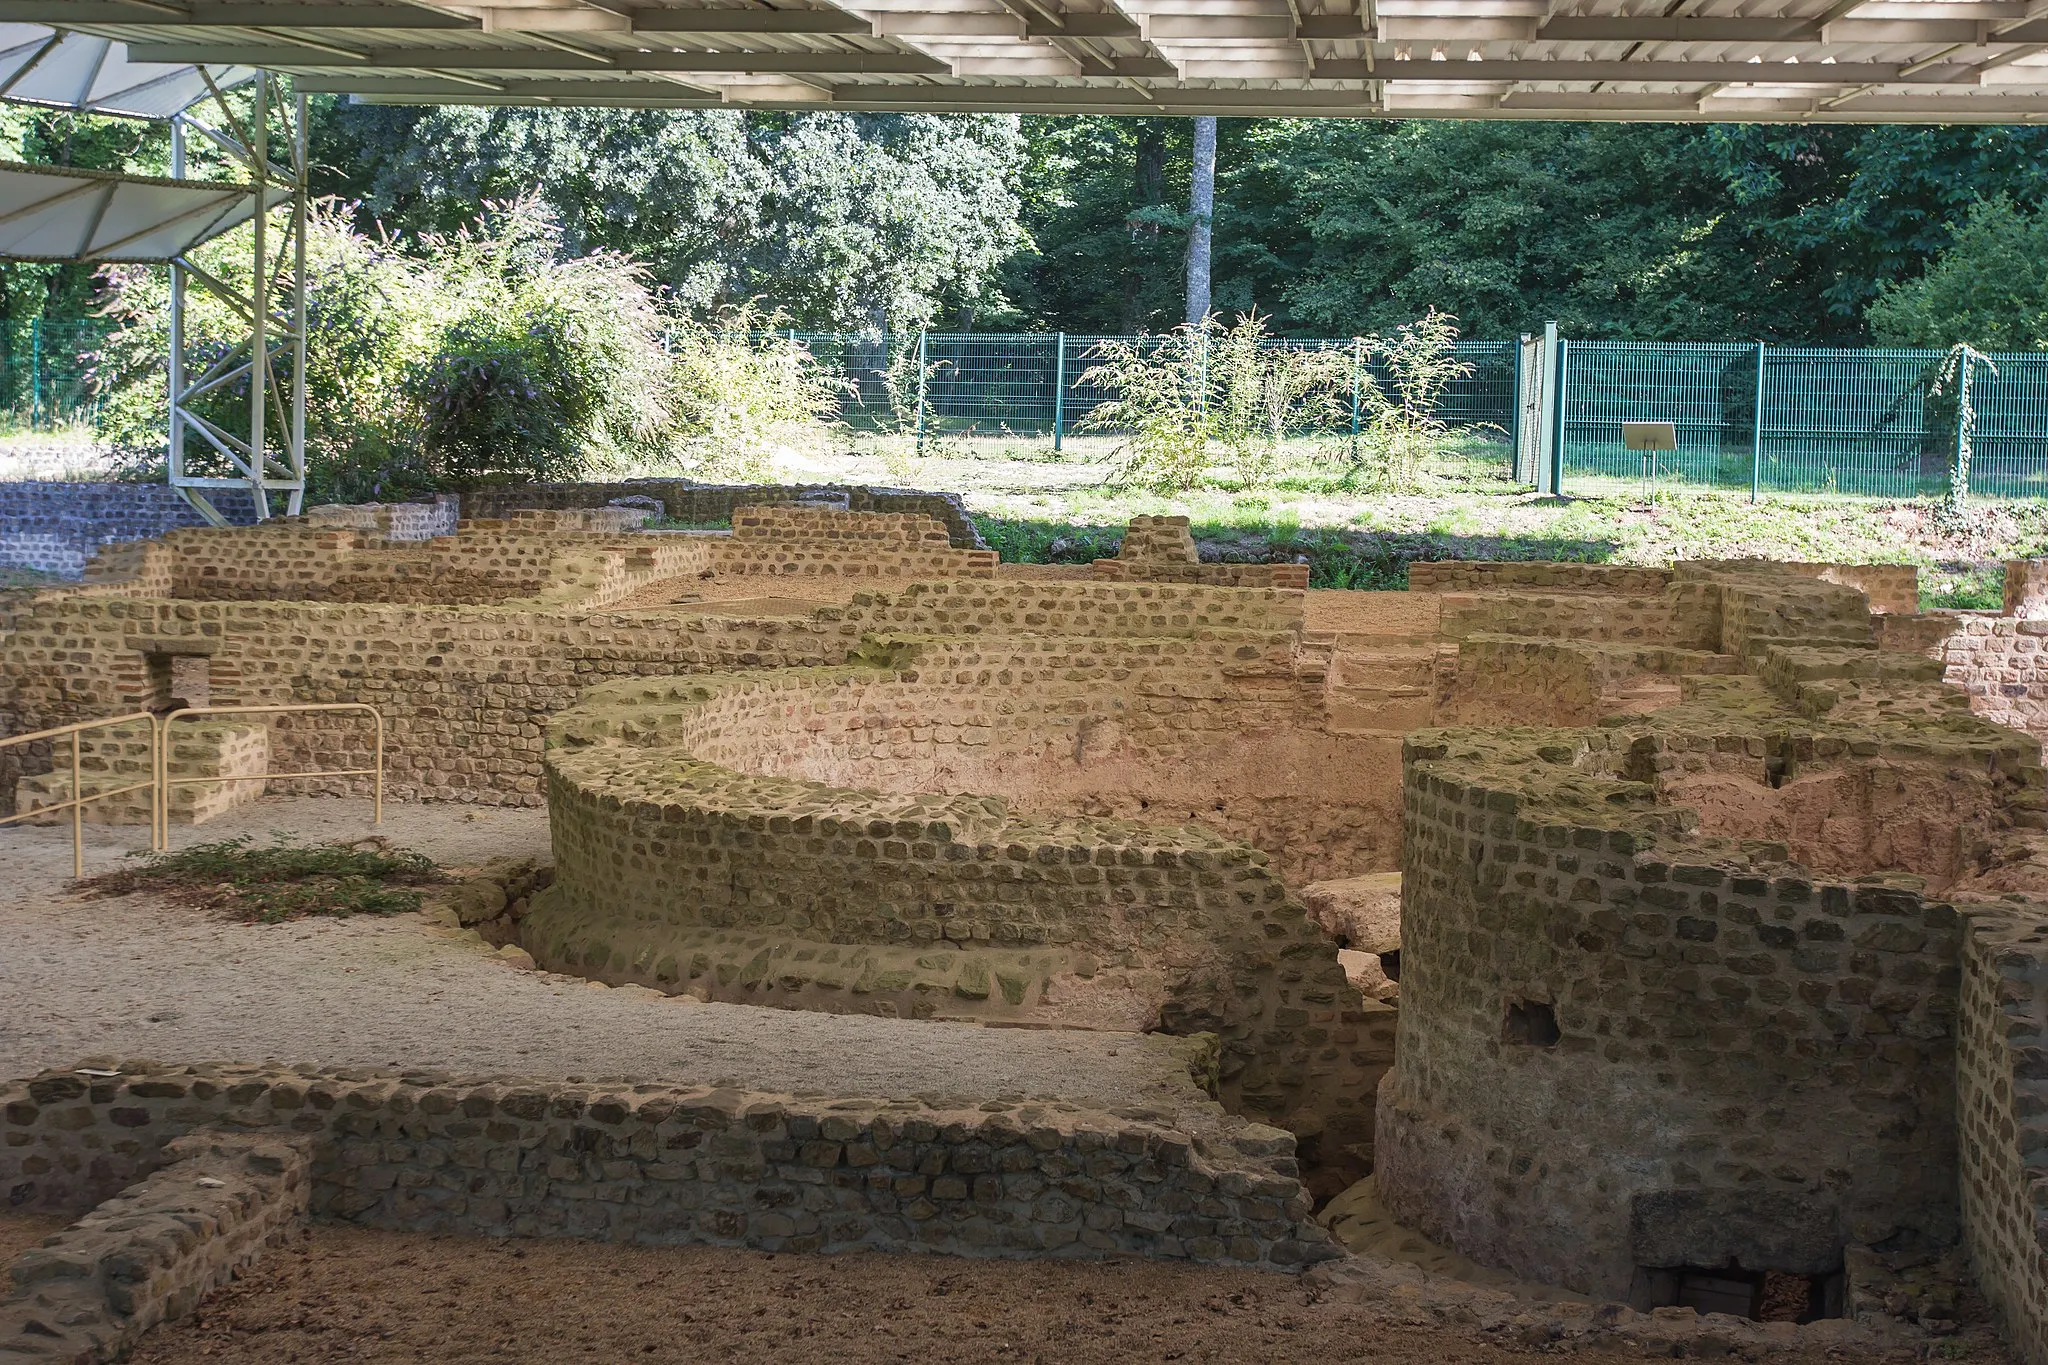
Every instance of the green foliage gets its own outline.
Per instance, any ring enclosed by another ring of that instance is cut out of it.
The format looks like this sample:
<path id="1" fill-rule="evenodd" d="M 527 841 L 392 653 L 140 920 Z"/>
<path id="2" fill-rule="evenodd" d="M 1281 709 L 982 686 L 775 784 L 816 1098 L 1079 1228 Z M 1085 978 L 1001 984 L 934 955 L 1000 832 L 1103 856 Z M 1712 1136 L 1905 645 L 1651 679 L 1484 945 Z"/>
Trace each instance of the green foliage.
<path id="1" fill-rule="evenodd" d="M 1219 309 L 1271 311 L 1277 331 L 1297 335 L 1354 335 L 1387 328 L 1435 307 L 1460 316 L 1471 335 L 1503 338 L 1556 319 L 1570 336 L 1646 340 L 1747 338 L 1842 345 L 1864 341 L 1863 308 L 1885 282 L 1911 279 L 1945 244 L 1975 198 L 2002 193 L 2028 208 L 2048 195 L 2048 129 L 1235 119 L 1220 125 L 1214 298 Z M 1165 327 L 1177 322 L 1188 166 L 1184 119 L 1027 118 L 1022 218 L 1034 247 L 1005 266 L 1006 287 L 1032 327 L 1101 333 Z"/>
<path id="2" fill-rule="evenodd" d="M 675 434 L 673 371 L 662 349 L 663 322 L 640 266 L 613 250 L 566 258 L 554 214 L 534 198 L 493 209 L 471 227 L 422 239 L 423 271 L 437 285 L 430 352 L 410 359 L 403 392 L 421 415 L 421 442 L 428 467 L 443 481 L 462 482 L 508 472 L 553 481 L 632 459 L 663 458 Z"/>
<path id="3" fill-rule="evenodd" d="M 1426 459 L 1444 448 L 1452 432 L 1437 413 L 1448 384 L 1469 374 L 1472 366 L 1456 359 L 1454 347 L 1458 337 L 1457 319 L 1431 309 L 1420 319 L 1397 327 L 1389 335 L 1363 339 L 1365 354 L 1382 359 L 1394 384 L 1391 396 L 1368 374 L 1358 376 L 1361 428 L 1353 463 L 1374 485 L 1400 491 L 1412 489 Z"/>
<path id="4" fill-rule="evenodd" d="M 498 477 L 561 479 L 628 460 L 667 460 L 676 435 L 676 374 L 660 344 L 664 322 L 640 268 L 613 252 L 565 258 L 558 229 L 544 206 L 529 200 L 488 209 L 466 228 L 405 244 L 355 233 L 339 205 L 322 204 L 309 229 L 307 434 L 310 495 L 317 500 L 388 499 L 455 482 Z M 119 448 L 160 452 L 167 418 L 162 369 L 168 349 L 168 285 L 162 270 L 118 267 L 108 272 L 105 312 L 116 328 L 96 358 L 95 383 L 103 398 L 102 433 Z M 187 288 L 187 349 L 199 371 L 227 359 L 242 325 L 231 307 L 206 290 Z M 248 289 L 251 269 L 247 235 L 233 232 L 199 249 L 197 264 L 239 289 Z M 194 411 L 226 432 L 247 432 L 247 379 L 219 386 L 195 402 Z M 205 445 L 188 436 L 187 457 L 204 459 Z"/>
<path id="5" fill-rule="evenodd" d="M 679 318 L 670 324 L 667 342 L 673 364 L 680 448 L 686 468 L 704 477 L 732 481 L 765 481 L 771 476 L 773 455 L 780 451 L 816 452 L 828 439 L 845 388 L 815 362 L 805 346 L 773 330 L 776 320 L 743 306 L 706 325 Z"/>
<path id="6" fill-rule="evenodd" d="M 1941 565 L 1931 569 L 1923 569 L 1920 575 L 1920 609 L 2002 610 L 2004 606 L 2005 569 L 2002 564 L 1994 563 L 1989 565 Z"/>
<path id="7" fill-rule="evenodd" d="M 1088 354 L 1097 362 L 1080 376 L 1080 383 L 1111 395 L 1076 423 L 1076 431 L 1112 431 L 1123 438 L 1111 455 L 1110 484 L 1182 492 L 1198 486 L 1211 472 L 1214 445 L 1228 451 L 1242 486 L 1255 489 L 1271 481 L 1281 439 L 1291 431 L 1316 430 L 1337 418 L 1339 393 L 1350 380 L 1349 358 L 1342 353 L 1273 345 L 1263 318 L 1250 313 L 1228 327 L 1214 315 L 1157 337 L 1101 341 Z"/>
<path id="8" fill-rule="evenodd" d="M 1963 343 L 1987 351 L 2026 351 L 2048 349 L 2048 209 L 2019 210 L 2009 198 L 1999 197 L 1974 205 L 1951 242 L 1918 278 L 1883 289 L 1866 310 L 1871 332 L 1882 345 L 1941 348 Z"/>
<path id="9" fill-rule="evenodd" d="M 426 856 L 370 840 L 371 847 L 344 843 L 296 845 L 288 832 L 278 831 L 268 847 L 255 846 L 252 836 L 244 835 L 169 852 L 140 854 L 141 865 L 87 879 L 82 886 L 94 894 L 109 896 L 154 890 L 179 903 L 225 912 L 249 922 L 274 923 L 310 915 L 392 914 L 419 909 L 421 897 L 412 887 L 440 880 L 436 867 Z"/>
<path id="10" fill-rule="evenodd" d="M 570 252 L 608 250 L 632 254 L 680 307 L 702 314 L 760 299 L 810 329 L 915 329 L 947 313 L 1002 313 L 993 285 L 994 270 L 1021 244 L 1013 186 L 1023 151 L 1014 116 L 755 112 L 368 106 L 324 100 L 314 131 L 316 164 L 330 168 L 324 191 L 361 201 L 363 215 L 407 232 L 456 230 L 481 202 L 541 195 L 554 210 Z"/>

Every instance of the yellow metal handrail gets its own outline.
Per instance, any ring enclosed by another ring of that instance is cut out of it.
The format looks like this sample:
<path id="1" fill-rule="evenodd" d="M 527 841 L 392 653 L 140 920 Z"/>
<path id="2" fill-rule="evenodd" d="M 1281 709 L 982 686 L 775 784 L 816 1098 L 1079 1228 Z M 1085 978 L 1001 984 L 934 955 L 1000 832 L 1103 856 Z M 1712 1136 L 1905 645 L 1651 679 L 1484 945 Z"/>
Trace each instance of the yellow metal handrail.
<path id="1" fill-rule="evenodd" d="M 89 803 L 142 790 L 150 790 L 152 848 L 156 847 L 155 833 L 160 824 L 161 809 L 166 803 L 156 779 L 155 765 L 160 755 L 161 745 L 155 716 L 145 710 L 103 720 L 80 722 L 0 739 L 0 749 L 68 736 L 70 740 L 71 798 L 67 801 L 0 818 L 0 827 L 38 816 L 46 816 L 67 809 L 71 812 L 74 880 L 83 876 L 82 839 L 83 809 Z M 149 781 L 84 795 L 82 785 L 80 736 L 89 732 L 139 721 L 151 726 L 152 775 Z"/>
<path id="2" fill-rule="evenodd" d="M 322 703 L 178 708 L 166 714 L 159 721 L 154 756 L 155 784 L 159 796 L 152 806 L 156 823 L 152 837 L 152 848 L 168 849 L 170 788 L 174 786 L 267 779 L 272 777 L 295 778 L 368 775 L 373 777 L 373 824 L 381 824 L 383 799 L 384 723 L 381 713 L 374 706 L 358 703 Z M 187 717 L 240 714 L 264 714 L 338 711 L 368 712 L 374 723 L 374 764 L 372 768 L 277 773 L 267 770 L 263 773 L 173 779 L 169 776 L 170 724 Z"/>

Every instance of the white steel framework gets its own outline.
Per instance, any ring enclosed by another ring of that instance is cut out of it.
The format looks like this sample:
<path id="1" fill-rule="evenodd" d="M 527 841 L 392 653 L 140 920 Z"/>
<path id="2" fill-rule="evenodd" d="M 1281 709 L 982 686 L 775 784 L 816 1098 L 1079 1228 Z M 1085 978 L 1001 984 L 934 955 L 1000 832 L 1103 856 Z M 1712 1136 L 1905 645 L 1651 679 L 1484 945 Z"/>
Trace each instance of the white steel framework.
<path id="1" fill-rule="evenodd" d="M 170 268 L 168 480 L 211 522 L 228 520 L 214 502 L 222 490 L 246 491 L 257 519 L 301 510 L 304 484 L 307 181 L 305 95 L 296 89 L 287 97 L 277 77 L 240 64 L 165 64 L 138 57 L 116 39 L 23 22 L 0 11 L 0 100 L 130 118 L 170 119 L 173 174 L 160 178 L 0 162 L 0 255 L 15 259 L 165 264 Z M 242 335 L 199 355 L 190 337 L 188 299 L 193 288 L 212 294 L 242 325 Z M 195 248 L 246 222 L 253 242 L 246 286 L 194 262 Z M 187 140 L 196 135 L 223 156 L 235 179 L 187 179 Z M 254 83 L 246 113 L 226 92 Z M 283 210 L 282 233 L 274 232 L 273 216 Z"/>
<path id="2" fill-rule="evenodd" d="M 303 90 L 409 103 L 584 104 L 1037 112 L 1855 122 L 2021 122 L 2048 118 L 2048 0 L 290 0 L 0 0 L 0 21 L 37 21 L 123 41 L 131 61 L 251 65 L 294 74 Z"/>
<path id="3" fill-rule="evenodd" d="M 185 252 L 171 259 L 169 374 L 169 480 L 207 519 L 224 525 L 228 518 L 212 501 L 217 490 L 248 490 L 258 521 L 273 514 L 272 497 L 283 497 L 285 515 L 300 514 L 305 486 L 306 258 L 308 218 L 306 94 L 285 93 L 276 77 L 260 72 L 246 122 L 217 85 L 210 85 L 209 103 L 217 121 L 201 120 L 194 105 L 171 119 L 173 175 L 184 175 L 188 139 L 197 133 L 225 153 L 264 200 L 285 207 L 285 223 L 273 250 L 272 211 L 251 214 L 252 264 L 246 289 L 200 266 Z M 246 328 L 240 338 L 210 357 L 194 355 L 189 336 L 188 295 L 196 287 L 225 303 Z M 246 394 L 246 427 L 231 427 L 206 413 L 204 399 Z M 282 127 L 283 163 L 273 155 L 272 120 Z"/>

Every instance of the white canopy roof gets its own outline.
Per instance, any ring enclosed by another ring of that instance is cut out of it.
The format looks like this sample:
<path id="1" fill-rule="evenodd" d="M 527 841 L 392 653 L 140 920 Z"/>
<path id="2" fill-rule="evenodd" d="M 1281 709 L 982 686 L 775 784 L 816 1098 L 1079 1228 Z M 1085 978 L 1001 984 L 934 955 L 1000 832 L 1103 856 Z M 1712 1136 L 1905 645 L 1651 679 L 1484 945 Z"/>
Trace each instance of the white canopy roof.
<path id="1" fill-rule="evenodd" d="M 263 67 L 300 77 L 300 87 L 387 102 L 614 105 L 1123 113 L 1882 122 L 2016 122 L 2048 118 L 2048 0 L 175 0 L 0 0 L 0 19 L 54 24 L 126 42 L 133 61 Z"/>
<path id="2" fill-rule="evenodd" d="M 107 38 L 30 23 L 0 22 L 0 99 L 47 105 L 74 111 L 148 118 L 169 118 L 208 94 L 205 78 L 194 65 L 132 60 L 126 45 Z M 221 89 L 252 78 L 254 69 L 225 64 L 210 67 L 207 72 Z"/>
<path id="3" fill-rule="evenodd" d="M 250 218 L 256 200 L 248 184 L 162 179 L 0 161 L 0 259 L 162 263 Z M 266 193 L 270 204 L 282 203 L 290 191 L 275 186 Z"/>

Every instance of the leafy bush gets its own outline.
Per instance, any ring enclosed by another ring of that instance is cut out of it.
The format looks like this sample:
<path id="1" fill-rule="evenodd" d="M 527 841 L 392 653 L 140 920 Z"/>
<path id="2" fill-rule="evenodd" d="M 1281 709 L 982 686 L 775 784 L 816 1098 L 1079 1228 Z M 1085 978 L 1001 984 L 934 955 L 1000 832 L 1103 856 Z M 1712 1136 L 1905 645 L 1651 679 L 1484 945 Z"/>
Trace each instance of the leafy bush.
<path id="1" fill-rule="evenodd" d="M 307 424 L 309 495 L 313 500 L 391 499 L 451 483 L 490 478 L 562 479 L 629 460 L 668 459 L 678 437 L 677 371 L 661 345 L 665 322 L 640 267 L 615 252 L 565 258 L 559 226 L 537 200 L 489 206 L 468 229 L 418 238 L 408 255 L 395 240 L 373 240 L 350 229 L 344 205 L 318 205 L 309 230 Z M 115 331 L 95 359 L 95 383 L 104 400 L 101 432 L 119 449 L 161 452 L 167 415 L 162 366 L 168 350 L 168 285 L 160 271 L 114 267 L 106 277 Z M 230 366 L 241 322 L 229 305 L 195 284 L 186 290 L 189 367 Z M 193 412 L 227 434 L 247 433 L 248 384 L 246 377 L 222 384 L 195 400 Z M 194 263 L 238 289 L 250 286 L 249 239 L 239 231 L 201 247 Z M 209 453 L 202 438 L 187 436 L 188 459 L 202 466 Z M 288 375 L 288 354 L 273 363 Z"/>
<path id="2" fill-rule="evenodd" d="M 668 346 L 674 367 L 673 382 L 682 460 L 696 474 L 732 481 L 763 481 L 772 475 L 772 456 L 779 451 L 815 451 L 827 441 L 845 386 L 820 367 L 803 344 L 774 330 L 775 319 L 742 307 L 706 325 L 682 319 L 669 323 Z"/>
<path id="3" fill-rule="evenodd" d="M 2003 197 L 1975 204 L 1950 243 L 1918 278 L 1883 289 L 1866 311 L 1866 319 L 1880 345 L 1944 348 L 1961 343 L 1989 351 L 2048 350 L 2048 210 L 2023 211 Z"/>
<path id="4" fill-rule="evenodd" d="M 1213 316 L 1157 337 L 1102 341 L 1088 354 L 1097 362 L 1079 380 L 1112 395 L 1076 423 L 1076 431 L 1106 430 L 1125 436 L 1112 455 L 1111 484 L 1179 492 L 1195 488 L 1211 471 L 1213 444 L 1226 448 L 1244 485 L 1262 487 L 1272 476 L 1281 439 L 1292 430 L 1315 430 L 1334 420 L 1349 367 L 1342 354 L 1276 345 L 1267 335 L 1264 319 L 1254 313 L 1227 327 Z"/>
<path id="5" fill-rule="evenodd" d="M 1432 308 L 1420 319 L 1396 328 L 1390 335 L 1363 338 L 1363 351 L 1384 361 L 1395 391 L 1390 395 L 1368 374 L 1359 375 L 1360 435 L 1352 455 L 1354 467 L 1378 486 L 1403 491 L 1413 486 L 1423 461 L 1445 443 L 1451 431 L 1437 414 L 1449 383 L 1470 373 L 1472 366 L 1456 359 L 1457 319 Z"/>

